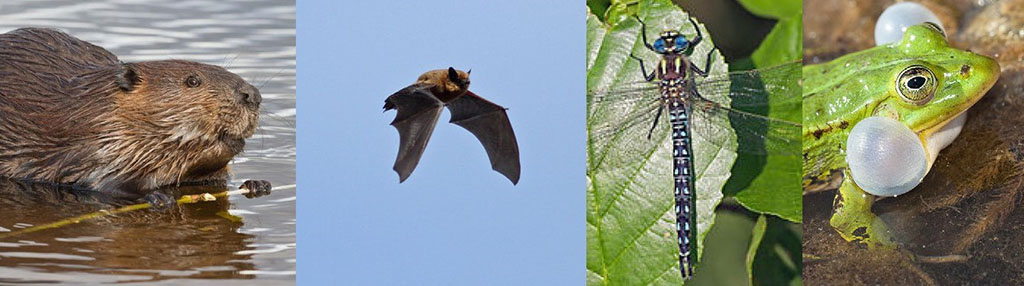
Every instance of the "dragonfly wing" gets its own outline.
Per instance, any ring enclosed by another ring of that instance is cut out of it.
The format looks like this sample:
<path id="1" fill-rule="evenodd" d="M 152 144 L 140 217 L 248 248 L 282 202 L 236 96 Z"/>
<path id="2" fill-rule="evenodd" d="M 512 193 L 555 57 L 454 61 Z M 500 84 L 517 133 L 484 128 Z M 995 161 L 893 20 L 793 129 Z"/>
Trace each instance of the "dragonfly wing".
<path id="1" fill-rule="evenodd" d="M 730 148 L 728 142 L 732 137 L 728 135 L 735 132 L 737 143 L 736 151 L 758 155 L 797 155 L 801 153 L 801 125 L 793 122 L 768 117 L 722 106 L 717 103 L 701 98 L 693 98 L 692 103 L 694 121 L 691 128 L 693 133 L 707 141 L 723 148 Z"/>
<path id="2" fill-rule="evenodd" d="M 801 135 L 801 124 L 765 116 L 770 108 L 781 108 L 800 111 L 801 95 L 799 79 L 801 68 L 800 62 L 793 62 L 757 70 L 732 72 L 725 75 L 695 79 L 695 85 L 699 91 L 698 96 L 689 98 L 694 114 L 693 133 L 711 143 L 731 150 L 730 134 L 734 133 L 738 144 L 734 151 L 758 155 L 792 155 L 800 153 Z"/>
<path id="3" fill-rule="evenodd" d="M 588 93 L 591 104 L 602 104 L 610 102 L 635 102 L 641 100 L 647 100 L 659 98 L 658 92 L 659 88 L 656 83 L 646 82 L 641 83 L 632 83 L 620 85 L 609 91 L 593 91 Z M 625 103 L 614 103 L 617 104 L 627 104 Z"/>
<path id="4" fill-rule="evenodd" d="M 730 107 L 744 109 L 754 109 L 767 108 L 769 104 L 776 105 L 780 102 L 791 102 L 799 104 L 801 99 L 800 78 L 802 66 L 800 62 L 792 62 L 762 69 L 732 72 L 725 75 L 696 79 L 695 84 L 706 98 L 720 98 L 714 95 L 729 93 Z"/>
<path id="5" fill-rule="evenodd" d="M 648 96 L 642 99 L 608 102 L 597 104 L 592 104 L 588 114 L 588 148 L 600 156 L 595 156 L 594 161 L 589 164 L 590 168 L 595 170 L 608 166 L 619 166 L 628 165 L 633 161 L 641 161 L 647 157 L 642 154 L 651 152 L 658 143 L 663 142 L 668 134 L 668 126 L 667 115 L 661 116 L 655 130 L 651 131 L 658 109 L 663 105 L 657 97 Z"/>

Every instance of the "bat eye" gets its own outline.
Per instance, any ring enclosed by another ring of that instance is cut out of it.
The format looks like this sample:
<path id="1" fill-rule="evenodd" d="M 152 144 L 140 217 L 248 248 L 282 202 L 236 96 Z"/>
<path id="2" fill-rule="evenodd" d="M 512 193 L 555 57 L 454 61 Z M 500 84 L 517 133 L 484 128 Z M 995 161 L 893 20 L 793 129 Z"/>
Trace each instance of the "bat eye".
<path id="1" fill-rule="evenodd" d="M 664 53 L 665 51 L 665 43 L 664 39 L 659 39 L 655 41 L 653 46 L 654 46 L 655 51 L 659 53 Z"/>
<path id="2" fill-rule="evenodd" d="M 201 84 L 201 80 L 197 77 L 193 75 L 186 78 L 185 83 L 189 88 L 195 88 L 200 86 Z"/>

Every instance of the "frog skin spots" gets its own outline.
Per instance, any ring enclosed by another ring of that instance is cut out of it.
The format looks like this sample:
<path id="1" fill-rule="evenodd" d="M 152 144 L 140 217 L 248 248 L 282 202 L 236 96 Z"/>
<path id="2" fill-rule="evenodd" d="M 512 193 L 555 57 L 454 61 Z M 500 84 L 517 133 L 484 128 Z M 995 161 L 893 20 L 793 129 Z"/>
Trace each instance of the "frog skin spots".
<path id="1" fill-rule="evenodd" d="M 876 196 L 893 196 L 907 192 L 917 185 L 930 168 L 939 150 L 950 143 L 962 125 L 964 112 L 982 97 L 998 78 L 1000 66 L 988 57 L 950 47 L 943 32 L 934 24 L 922 24 L 909 27 L 901 41 L 846 55 L 827 63 L 804 66 L 803 121 L 804 186 L 813 181 L 824 181 L 835 172 L 843 172 L 843 182 L 837 195 L 830 224 L 845 240 L 862 242 L 870 246 L 894 246 L 886 225 L 870 211 Z M 881 160 L 869 153 L 891 143 L 899 159 Z M 885 118 L 880 121 L 875 119 L 860 123 L 874 117 Z M 898 179 L 883 177 L 895 175 Z"/>

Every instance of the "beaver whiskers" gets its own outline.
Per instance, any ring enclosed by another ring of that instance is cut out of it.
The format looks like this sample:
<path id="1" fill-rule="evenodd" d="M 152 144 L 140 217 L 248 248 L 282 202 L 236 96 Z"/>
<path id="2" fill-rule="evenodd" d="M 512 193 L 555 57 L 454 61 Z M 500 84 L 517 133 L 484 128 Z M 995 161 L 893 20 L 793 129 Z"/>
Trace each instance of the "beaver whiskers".
<path id="1" fill-rule="evenodd" d="M 158 187 L 188 183 L 225 182 L 229 174 L 228 163 L 244 149 L 244 140 L 254 134 L 257 129 L 262 98 L 258 90 L 240 77 L 220 67 L 187 61 L 175 60 L 123 63 L 108 51 L 55 30 L 43 29 L 21 29 L 0 35 L 0 118 L 0 176 L 38 180 L 84 187 L 131 197 L 141 196 Z"/>

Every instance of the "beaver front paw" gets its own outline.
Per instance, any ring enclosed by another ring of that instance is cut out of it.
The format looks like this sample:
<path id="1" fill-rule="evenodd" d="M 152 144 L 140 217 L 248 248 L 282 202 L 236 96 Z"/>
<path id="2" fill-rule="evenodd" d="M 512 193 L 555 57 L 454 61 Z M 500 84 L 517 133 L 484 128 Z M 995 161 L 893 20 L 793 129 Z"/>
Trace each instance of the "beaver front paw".
<path id="1" fill-rule="evenodd" d="M 143 199 L 144 200 L 151 205 L 151 209 L 159 211 L 166 210 L 173 206 L 177 204 L 177 200 L 169 195 L 159 191 L 155 191 L 146 195 Z"/>
<path id="2" fill-rule="evenodd" d="M 250 191 L 246 193 L 245 192 L 244 196 L 250 199 L 259 197 L 271 194 L 272 187 L 270 181 L 260 180 L 247 180 L 241 185 L 239 189 L 246 189 Z"/>

